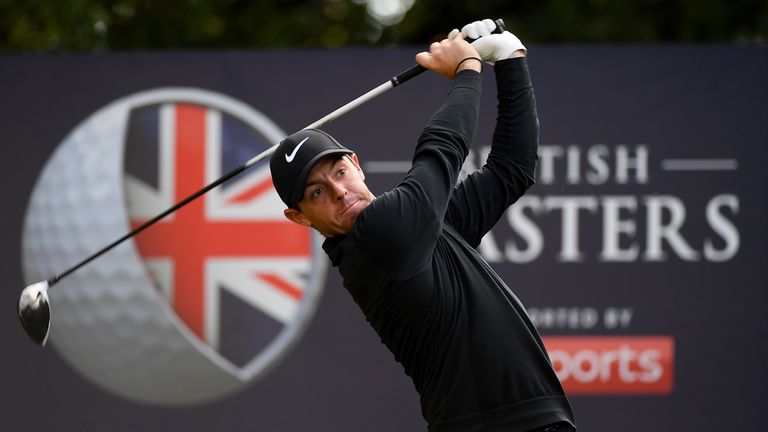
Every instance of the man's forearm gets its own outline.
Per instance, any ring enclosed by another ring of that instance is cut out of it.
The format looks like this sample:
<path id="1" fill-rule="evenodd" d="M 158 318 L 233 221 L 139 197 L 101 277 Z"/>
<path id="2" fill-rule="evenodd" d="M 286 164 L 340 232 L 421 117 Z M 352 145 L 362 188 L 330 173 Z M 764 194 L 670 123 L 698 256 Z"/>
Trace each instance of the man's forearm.
<path id="1" fill-rule="evenodd" d="M 539 134 L 539 125 L 534 94 L 526 58 L 514 58 L 497 62 L 495 67 L 498 89 L 498 110 L 496 127 L 494 132 L 492 148 L 488 158 L 488 163 L 494 170 L 498 169 L 517 178 L 518 186 L 520 195 L 534 183 L 534 174 L 537 157 L 537 153 Z"/>
<path id="2" fill-rule="evenodd" d="M 476 128 L 479 111 L 482 77 L 477 71 L 461 71 L 455 79 L 454 85 L 444 103 L 435 113 L 425 127 L 425 135 L 430 130 L 434 129 L 458 133 L 464 146 L 460 153 L 465 157 Z"/>

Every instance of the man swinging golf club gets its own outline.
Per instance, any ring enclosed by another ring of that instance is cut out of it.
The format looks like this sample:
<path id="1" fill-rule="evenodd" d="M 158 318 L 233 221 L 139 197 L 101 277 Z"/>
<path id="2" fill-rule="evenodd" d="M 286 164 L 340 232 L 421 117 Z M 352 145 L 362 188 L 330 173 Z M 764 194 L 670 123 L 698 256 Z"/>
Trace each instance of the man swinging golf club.
<path id="1" fill-rule="evenodd" d="M 523 44 L 512 33 L 492 34 L 494 22 L 485 20 L 469 24 L 416 56 L 417 63 L 453 81 L 452 90 L 419 136 L 410 171 L 397 187 L 376 198 L 367 187 L 357 155 L 320 130 L 303 130 L 284 139 L 273 154 L 270 163 L 274 186 L 287 207 L 284 215 L 293 222 L 313 227 L 326 237 L 322 247 L 339 270 L 346 287 L 382 340 L 412 380 L 420 396 L 422 411 L 431 431 L 575 431 L 574 416 L 540 338 L 518 299 L 474 248 L 508 208 L 533 184 L 538 142 L 538 118 Z M 494 65 L 498 89 L 498 117 L 490 153 L 484 166 L 457 185 L 457 179 L 475 130 L 480 100 L 482 62 Z M 476 39 L 471 46 L 463 37 Z"/>

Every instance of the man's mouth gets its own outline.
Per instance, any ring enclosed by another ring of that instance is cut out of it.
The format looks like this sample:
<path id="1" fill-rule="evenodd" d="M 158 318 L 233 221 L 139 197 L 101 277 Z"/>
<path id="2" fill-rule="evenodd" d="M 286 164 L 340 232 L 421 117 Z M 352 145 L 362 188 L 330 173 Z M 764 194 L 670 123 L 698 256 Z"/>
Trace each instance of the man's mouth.
<path id="1" fill-rule="evenodd" d="M 358 205 L 359 203 L 360 205 L 360 200 L 356 200 L 351 203 L 351 204 L 344 208 L 339 215 L 340 216 L 344 217 L 350 214 L 350 213 L 354 213 L 354 209 L 356 209 Z"/>
<path id="2" fill-rule="evenodd" d="M 343 210 L 342 211 L 339 215 L 343 216 L 359 202 L 359 200 L 357 200 L 353 202 Z"/>

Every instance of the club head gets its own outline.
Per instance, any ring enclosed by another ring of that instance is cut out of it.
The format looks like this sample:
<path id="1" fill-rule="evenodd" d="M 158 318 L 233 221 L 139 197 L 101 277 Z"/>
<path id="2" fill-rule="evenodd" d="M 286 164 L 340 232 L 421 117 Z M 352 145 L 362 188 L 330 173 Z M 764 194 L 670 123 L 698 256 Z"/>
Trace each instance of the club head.
<path id="1" fill-rule="evenodd" d="M 50 308 L 48 294 L 49 282 L 43 281 L 27 286 L 21 293 L 17 311 L 22 325 L 29 336 L 36 344 L 43 346 L 47 343 L 50 327 Z"/>

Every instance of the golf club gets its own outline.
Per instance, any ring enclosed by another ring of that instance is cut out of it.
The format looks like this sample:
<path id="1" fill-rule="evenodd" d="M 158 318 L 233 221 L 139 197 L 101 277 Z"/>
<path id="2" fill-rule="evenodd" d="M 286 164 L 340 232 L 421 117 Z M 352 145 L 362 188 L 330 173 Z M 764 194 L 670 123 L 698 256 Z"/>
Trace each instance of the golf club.
<path id="1" fill-rule="evenodd" d="M 239 174 L 272 154 L 280 143 L 267 149 L 231 171 L 144 223 L 67 270 L 46 280 L 29 285 L 22 290 L 17 307 L 17 312 L 22 325 L 29 336 L 37 345 L 44 346 L 48 339 L 50 329 L 51 313 L 48 290 L 61 280 L 85 265 L 179 209 L 195 199 Z M 308 129 L 319 128 L 389 90 L 402 84 L 428 70 L 420 65 L 415 65 L 304 128 Z M 492 33 L 502 33 L 505 29 L 502 19 L 495 20 L 496 28 Z M 472 42 L 471 38 L 466 41 Z"/>

